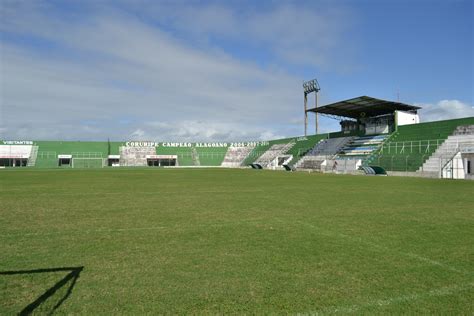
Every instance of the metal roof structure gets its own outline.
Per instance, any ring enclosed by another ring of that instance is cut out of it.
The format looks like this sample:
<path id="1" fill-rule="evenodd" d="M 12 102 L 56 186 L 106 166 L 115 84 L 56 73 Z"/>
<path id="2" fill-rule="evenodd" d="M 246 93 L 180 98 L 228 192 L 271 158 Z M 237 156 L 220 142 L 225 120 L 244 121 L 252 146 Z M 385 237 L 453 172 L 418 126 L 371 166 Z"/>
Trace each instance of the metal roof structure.
<path id="1" fill-rule="evenodd" d="M 373 117 L 383 115 L 390 114 L 397 110 L 402 111 L 416 113 L 420 107 L 410 105 L 402 103 L 373 98 L 366 96 L 361 96 L 359 97 L 334 103 L 320 107 L 309 109 L 306 111 L 311 112 L 319 113 L 330 116 L 343 117 L 357 119 L 365 117 Z"/>

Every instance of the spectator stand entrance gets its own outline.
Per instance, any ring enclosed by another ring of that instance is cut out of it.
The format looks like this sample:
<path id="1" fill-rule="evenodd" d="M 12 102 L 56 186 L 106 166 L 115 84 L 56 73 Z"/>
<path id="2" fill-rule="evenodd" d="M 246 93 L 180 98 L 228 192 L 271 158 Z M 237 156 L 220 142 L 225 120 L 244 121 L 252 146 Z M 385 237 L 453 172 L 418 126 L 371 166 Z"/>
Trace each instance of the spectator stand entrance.
<path id="1" fill-rule="evenodd" d="M 174 167 L 178 165 L 178 156 L 176 155 L 146 155 L 147 163 L 148 166 L 155 167 Z"/>

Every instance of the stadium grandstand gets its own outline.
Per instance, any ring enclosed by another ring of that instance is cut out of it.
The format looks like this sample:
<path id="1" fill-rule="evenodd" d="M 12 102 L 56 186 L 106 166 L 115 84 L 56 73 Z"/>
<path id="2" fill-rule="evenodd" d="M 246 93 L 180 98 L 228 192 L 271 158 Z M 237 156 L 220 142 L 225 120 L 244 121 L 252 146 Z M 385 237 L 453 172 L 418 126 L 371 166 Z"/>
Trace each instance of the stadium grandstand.
<path id="1" fill-rule="evenodd" d="M 340 173 L 363 173 L 369 167 L 376 167 L 385 170 L 389 174 L 464 179 L 473 179 L 474 147 L 474 117 L 423 123 L 419 122 L 418 107 L 398 102 L 387 101 L 366 96 L 359 97 L 307 110 L 324 116 L 339 120 L 341 129 L 336 132 L 256 142 L 210 142 L 205 143 L 138 141 L 110 142 L 4 140 L 0 142 L 0 167 L 31 168 L 97 168 L 120 167 L 205 167 L 247 168 L 251 166 L 261 169 L 284 170 L 285 166 L 295 170 L 303 170 Z"/>

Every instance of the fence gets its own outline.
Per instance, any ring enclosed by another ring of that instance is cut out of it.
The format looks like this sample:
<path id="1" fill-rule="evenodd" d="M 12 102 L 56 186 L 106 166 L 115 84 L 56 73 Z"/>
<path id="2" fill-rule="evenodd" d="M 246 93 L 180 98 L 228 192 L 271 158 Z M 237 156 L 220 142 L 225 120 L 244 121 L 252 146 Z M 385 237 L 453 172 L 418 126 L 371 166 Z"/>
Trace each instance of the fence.
<path id="1" fill-rule="evenodd" d="M 445 140 L 439 139 L 432 140 L 425 140 L 411 141 L 391 142 L 382 145 L 380 149 L 380 154 L 384 155 L 389 154 L 387 155 L 394 154 L 424 154 L 429 153 L 437 149 Z"/>
<path id="2" fill-rule="evenodd" d="M 72 157 L 77 158 L 103 158 L 103 153 L 101 152 L 72 152 Z"/>
<path id="3" fill-rule="evenodd" d="M 369 164 L 380 166 L 389 171 L 401 171 L 405 172 L 412 171 L 417 171 L 429 157 L 432 154 L 413 155 L 407 154 L 409 155 L 392 155 L 387 154 L 383 155 L 380 155 L 374 160 Z"/>
<path id="4" fill-rule="evenodd" d="M 57 153 L 53 151 L 41 151 L 37 153 L 37 159 L 55 159 L 53 160 L 57 159 Z"/>

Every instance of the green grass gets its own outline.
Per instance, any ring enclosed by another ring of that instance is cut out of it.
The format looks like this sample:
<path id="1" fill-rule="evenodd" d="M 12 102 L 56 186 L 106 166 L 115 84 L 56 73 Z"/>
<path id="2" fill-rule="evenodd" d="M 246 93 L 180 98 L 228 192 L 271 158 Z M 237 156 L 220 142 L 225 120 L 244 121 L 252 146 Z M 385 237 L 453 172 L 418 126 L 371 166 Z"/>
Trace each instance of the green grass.
<path id="1" fill-rule="evenodd" d="M 39 297 L 68 273 L 64 272 L 6 275 L 1 272 L 68 267 L 84 267 L 70 294 L 55 311 L 62 314 L 138 314 L 279 313 L 326 314 L 337 313 L 376 314 L 399 313 L 474 314 L 473 224 L 474 182 L 411 178 L 347 176 L 244 170 L 213 169 L 33 170 L 0 170 L 0 173 L 0 314 L 16 314 Z M 69 282 L 39 305 L 35 312 L 47 313 L 65 296 Z"/>

